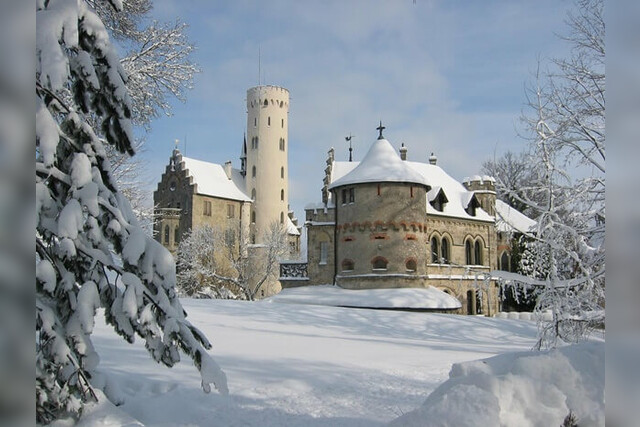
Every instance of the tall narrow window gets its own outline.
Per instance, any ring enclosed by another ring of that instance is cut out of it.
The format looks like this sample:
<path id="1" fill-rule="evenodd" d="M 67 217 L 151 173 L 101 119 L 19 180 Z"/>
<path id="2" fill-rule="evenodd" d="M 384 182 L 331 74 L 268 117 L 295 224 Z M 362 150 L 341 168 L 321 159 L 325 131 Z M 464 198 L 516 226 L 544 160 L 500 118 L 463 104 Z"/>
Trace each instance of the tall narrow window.
<path id="1" fill-rule="evenodd" d="M 252 211 L 251 218 L 251 222 L 254 223 L 256 222 L 256 215 L 255 211 Z M 255 241 L 254 242 L 255 244 Z"/>
<path id="2" fill-rule="evenodd" d="M 347 189 L 343 189 L 341 193 L 342 195 L 342 204 L 346 204 L 347 202 Z"/>
<path id="3" fill-rule="evenodd" d="M 355 190 L 354 188 L 350 188 L 349 191 L 349 203 L 354 203 L 355 201 Z"/>
<path id="4" fill-rule="evenodd" d="M 508 252 L 503 252 L 503 253 L 500 260 L 500 269 L 504 271 L 510 271 L 509 262 L 509 257 L 507 253 Z"/>
<path id="5" fill-rule="evenodd" d="M 284 167 L 281 167 L 281 177 L 283 180 L 285 176 L 284 176 L 285 174 Z"/>
<path id="6" fill-rule="evenodd" d="M 432 263 L 439 263 L 439 243 L 437 237 L 433 236 L 431 240 L 431 257 Z"/>
<path id="7" fill-rule="evenodd" d="M 381 194 L 381 185 L 379 182 L 377 185 L 377 196 L 380 196 Z"/>
<path id="8" fill-rule="evenodd" d="M 178 245 L 179 244 L 180 236 L 179 231 L 179 227 L 175 227 L 174 232 L 174 245 Z"/>
<path id="9" fill-rule="evenodd" d="M 319 264 L 324 265 L 326 265 L 328 260 L 328 242 L 324 241 L 325 242 L 320 242 L 320 257 Z"/>
<path id="10" fill-rule="evenodd" d="M 281 119 L 281 127 L 284 128 L 284 119 Z M 282 108 L 282 103 L 281 106 Z"/>
<path id="11" fill-rule="evenodd" d="M 475 265 L 481 265 L 483 264 L 482 259 L 482 248 L 480 240 L 477 240 L 474 245 Z"/>
<path id="12" fill-rule="evenodd" d="M 443 263 L 448 264 L 449 264 L 450 260 L 449 247 L 449 243 L 448 239 L 443 237 L 441 244 L 441 258 Z"/>
<path id="13" fill-rule="evenodd" d="M 284 201 L 284 189 L 282 189 L 281 192 L 281 201 Z"/>
<path id="14" fill-rule="evenodd" d="M 256 190 L 254 189 L 252 189 L 251 197 L 254 202 L 256 199 Z"/>
<path id="15" fill-rule="evenodd" d="M 412 186 L 410 186 L 410 197 L 413 198 L 414 196 L 414 187 Z"/>
<path id="16" fill-rule="evenodd" d="M 231 204 L 228 204 L 227 207 L 227 218 L 232 219 L 230 218 L 234 218 L 235 214 L 235 206 Z"/>
<path id="17" fill-rule="evenodd" d="M 256 177 L 256 166 L 253 166 L 252 169 L 252 177 Z"/>
<path id="18" fill-rule="evenodd" d="M 470 240 L 465 241 L 465 260 L 467 265 L 472 265 L 473 263 L 473 259 L 472 261 L 473 254 L 472 245 Z"/>
<path id="19" fill-rule="evenodd" d="M 284 224 L 284 214 L 285 213 L 281 212 L 280 217 L 280 223 L 283 224 Z"/>
<path id="20" fill-rule="evenodd" d="M 268 118 L 268 123 L 267 123 L 269 127 L 271 124 L 270 115 Z"/>
<path id="21" fill-rule="evenodd" d="M 205 200 L 203 204 L 203 215 L 206 216 L 211 216 L 211 201 L 207 201 Z"/>
<path id="22" fill-rule="evenodd" d="M 257 126 L 257 118 L 254 118 L 254 127 Z"/>
<path id="23" fill-rule="evenodd" d="M 169 243 L 170 234 L 170 230 L 168 225 L 165 225 L 164 232 L 164 241 L 167 246 Z"/>

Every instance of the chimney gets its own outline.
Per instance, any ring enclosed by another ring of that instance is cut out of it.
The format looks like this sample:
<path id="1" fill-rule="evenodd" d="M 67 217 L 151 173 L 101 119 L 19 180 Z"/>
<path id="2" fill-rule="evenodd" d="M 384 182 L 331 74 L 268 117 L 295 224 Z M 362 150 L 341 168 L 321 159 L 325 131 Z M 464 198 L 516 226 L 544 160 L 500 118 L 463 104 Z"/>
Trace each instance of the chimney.
<path id="1" fill-rule="evenodd" d="M 231 180 L 232 178 L 232 163 L 231 161 L 227 161 L 226 163 L 225 161 L 224 168 L 225 174 L 226 174 L 228 179 Z"/>
<path id="2" fill-rule="evenodd" d="M 437 157 L 435 156 L 433 152 L 432 152 L 428 160 L 431 165 L 436 165 L 437 161 Z"/>
<path id="3" fill-rule="evenodd" d="M 403 142 L 402 145 L 400 149 L 399 149 L 401 160 L 406 161 L 407 157 L 407 149 L 404 144 Z"/>

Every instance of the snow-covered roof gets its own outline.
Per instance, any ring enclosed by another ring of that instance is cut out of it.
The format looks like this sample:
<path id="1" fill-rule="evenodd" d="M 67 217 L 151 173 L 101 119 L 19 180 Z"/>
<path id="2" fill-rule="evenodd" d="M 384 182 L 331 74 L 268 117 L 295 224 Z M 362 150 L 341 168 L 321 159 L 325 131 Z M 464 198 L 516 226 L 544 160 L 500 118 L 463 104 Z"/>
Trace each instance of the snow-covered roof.
<path id="1" fill-rule="evenodd" d="M 178 155 L 178 166 L 187 172 L 187 176 L 192 178 L 194 184 L 197 184 L 197 193 L 204 195 L 232 200 L 243 201 L 251 201 L 251 199 L 243 190 L 244 184 L 244 180 L 239 170 L 233 168 L 231 174 L 231 179 L 228 178 L 223 165 L 215 164 Z"/>
<path id="2" fill-rule="evenodd" d="M 298 229 L 289 217 L 287 216 L 286 222 L 287 232 L 290 235 L 300 235 L 300 231 Z"/>
<path id="3" fill-rule="evenodd" d="M 386 139 L 382 138 L 375 141 L 361 162 L 354 168 L 339 179 L 334 179 L 328 189 L 346 185 L 373 182 L 393 182 L 414 183 L 429 186 L 429 181 L 423 176 L 407 165 L 407 163 L 401 159 L 396 151 L 390 143 Z"/>
<path id="4" fill-rule="evenodd" d="M 517 231 L 522 233 L 531 232 L 537 224 L 536 221 L 528 217 L 506 203 L 500 200 L 496 200 L 495 206 L 496 214 L 496 231 L 503 232 L 508 232 Z"/>

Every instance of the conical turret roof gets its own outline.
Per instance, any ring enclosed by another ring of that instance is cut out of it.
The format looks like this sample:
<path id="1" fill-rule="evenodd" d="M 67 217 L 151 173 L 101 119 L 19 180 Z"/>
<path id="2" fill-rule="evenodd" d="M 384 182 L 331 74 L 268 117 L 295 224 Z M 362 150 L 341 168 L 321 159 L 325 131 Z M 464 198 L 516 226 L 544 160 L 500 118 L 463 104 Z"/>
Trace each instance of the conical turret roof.
<path id="1" fill-rule="evenodd" d="M 330 185 L 329 189 L 347 185 L 366 183 L 385 182 L 394 182 L 413 183 L 431 187 L 424 176 L 413 169 L 406 162 L 401 159 L 389 141 L 383 138 L 379 138 L 374 142 L 365 156 L 358 166 L 347 174 L 335 181 Z"/>

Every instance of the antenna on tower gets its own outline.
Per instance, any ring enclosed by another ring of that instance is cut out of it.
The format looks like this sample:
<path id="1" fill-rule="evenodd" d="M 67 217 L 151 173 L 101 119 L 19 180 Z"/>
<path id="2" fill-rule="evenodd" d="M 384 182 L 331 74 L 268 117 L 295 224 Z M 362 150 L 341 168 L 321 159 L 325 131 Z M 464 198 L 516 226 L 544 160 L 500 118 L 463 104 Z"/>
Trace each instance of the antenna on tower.
<path id="1" fill-rule="evenodd" d="M 351 135 L 351 132 L 350 135 L 347 137 L 345 137 L 345 140 L 349 142 L 349 162 L 352 162 L 352 150 L 353 152 L 352 145 L 352 138 L 356 136 Z"/>
<path id="2" fill-rule="evenodd" d="M 258 67 L 258 86 L 262 85 L 261 84 L 261 48 L 259 45 Z"/>

